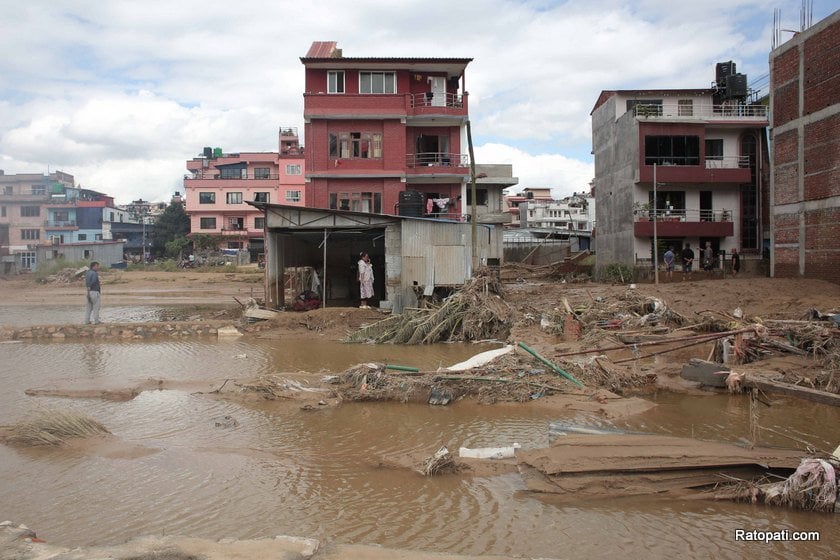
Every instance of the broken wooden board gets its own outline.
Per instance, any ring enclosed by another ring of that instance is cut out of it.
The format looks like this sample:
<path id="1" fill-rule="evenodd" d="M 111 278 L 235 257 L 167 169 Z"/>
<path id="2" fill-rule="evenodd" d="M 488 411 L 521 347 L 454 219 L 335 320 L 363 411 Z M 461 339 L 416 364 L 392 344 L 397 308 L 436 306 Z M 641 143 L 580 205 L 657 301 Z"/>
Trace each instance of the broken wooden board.
<path id="1" fill-rule="evenodd" d="M 747 375 L 742 382 L 743 387 L 752 388 L 757 388 L 767 393 L 771 393 L 782 394 L 833 406 L 840 406 L 840 394 L 833 393 L 777 381 Z"/>
<path id="2" fill-rule="evenodd" d="M 602 435 L 570 434 L 556 440 L 551 448 L 521 451 L 518 455 L 518 467 L 529 489 L 534 492 L 568 495 L 583 494 L 592 497 L 611 497 L 631 495 L 658 494 L 682 495 L 707 489 L 717 484 L 732 481 L 724 476 L 732 476 L 745 480 L 753 480 L 770 473 L 785 475 L 795 470 L 804 454 L 800 450 L 769 448 L 745 448 L 734 444 L 646 434 Z"/>
<path id="3" fill-rule="evenodd" d="M 680 376 L 684 379 L 697 382 L 704 386 L 725 388 L 727 375 L 730 370 L 729 368 L 721 364 L 696 358 L 692 358 L 683 367 L 681 371 Z M 727 372 L 722 374 L 717 372 Z"/>

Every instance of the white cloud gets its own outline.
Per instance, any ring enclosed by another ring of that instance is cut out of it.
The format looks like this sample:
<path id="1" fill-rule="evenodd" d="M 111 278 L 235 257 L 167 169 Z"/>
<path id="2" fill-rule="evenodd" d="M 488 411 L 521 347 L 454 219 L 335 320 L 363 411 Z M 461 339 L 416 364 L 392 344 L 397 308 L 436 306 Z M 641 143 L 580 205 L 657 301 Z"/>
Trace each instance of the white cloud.
<path id="1" fill-rule="evenodd" d="M 385 0 L 304 2 L 241 0 L 233 7 L 201 0 L 126 2 L 32 0 L 4 10 L 4 32 L 0 36 L 0 162 L 7 173 L 62 169 L 85 185 L 114 195 L 120 203 L 141 197 L 151 199 L 180 188 L 185 162 L 207 145 L 242 151 L 276 150 L 278 126 L 297 126 L 303 133 L 303 67 L 299 61 L 313 40 L 337 40 L 347 56 L 426 56 L 475 58 L 466 71 L 473 135 L 483 163 L 511 161 L 523 184 L 579 190 L 591 180 L 589 112 L 601 90 L 649 87 L 706 87 L 713 80 L 714 62 L 733 59 L 751 79 L 766 74 L 773 8 L 781 7 L 788 20 L 797 21 L 800 5 L 798 0 L 710 0 L 702 5 L 661 0 L 564 2 L 548 0 L 427 0 L 415 7 Z M 836 9 L 829 0 L 815 0 L 815 21 Z"/>

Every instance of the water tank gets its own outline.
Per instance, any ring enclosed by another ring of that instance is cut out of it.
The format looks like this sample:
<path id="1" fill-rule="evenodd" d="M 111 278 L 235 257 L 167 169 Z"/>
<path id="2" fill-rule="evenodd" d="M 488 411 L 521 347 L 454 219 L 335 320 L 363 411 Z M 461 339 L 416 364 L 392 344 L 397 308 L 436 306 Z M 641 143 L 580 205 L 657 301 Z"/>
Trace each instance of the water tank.
<path id="1" fill-rule="evenodd" d="M 398 208 L 400 216 L 415 217 L 423 217 L 424 213 L 424 194 L 418 191 L 406 190 L 399 193 L 399 201 Z"/>
<path id="2" fill-rule="evenodd" d="M 727 76 L 732 75 L 736 73 L 736 64 L 732 61 L 725 62 L 721 62 L 716 64 L 716 81 L 720 87 L 725 84 Z"/>
<path id="3" fill-rule="evenodd" d="M 735 74 L 726 77 L 726 92 L 725 96 L 728 98 L 741 98 L 746 97 L 748 91 L 747 80 L 747 76 L 743 74 Z"/>
<path id="4" fill-rule="evenodd" d="M 203 150 L 203 156 L 206 158 L 211 158 L 212 156 L 212 148 L 210 147 L 204 147 Z"/>
<path id="5" fill-rule="evenodd" d="M 220 158 L 223 156 L 223 152 L 222 148 L 216 146 L 213 150 L 213 158 Z"/>

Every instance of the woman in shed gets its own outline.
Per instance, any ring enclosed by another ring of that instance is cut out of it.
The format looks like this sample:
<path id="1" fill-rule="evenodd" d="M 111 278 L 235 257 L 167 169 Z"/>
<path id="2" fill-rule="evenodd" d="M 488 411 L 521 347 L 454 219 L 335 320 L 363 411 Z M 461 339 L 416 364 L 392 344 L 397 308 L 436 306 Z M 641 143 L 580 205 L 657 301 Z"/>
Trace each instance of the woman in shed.
<path id="1" fill-rule="evenodd" d="M 367 304 L 367 300 L 373 296 L 373 285 L 374 279 L 373 270 L 369 255 L 365 252 L 361 252 L 359 260 L 357 264 L 358 268 L 358 279 L 360 286 L 360 308 L 365 309 L 371 308 Z"/>

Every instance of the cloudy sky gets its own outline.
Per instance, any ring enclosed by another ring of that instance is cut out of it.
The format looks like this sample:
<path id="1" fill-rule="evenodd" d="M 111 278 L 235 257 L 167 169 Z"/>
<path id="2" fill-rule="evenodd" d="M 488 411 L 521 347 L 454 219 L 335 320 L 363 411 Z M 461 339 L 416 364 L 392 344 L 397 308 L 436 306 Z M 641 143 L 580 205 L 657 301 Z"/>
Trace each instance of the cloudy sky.
<path id="1" fill-rule="evenodd" d="M 229 151 L 277 151 L 277 127 L 296 126 L 303 135 L 303 67 L 299 61 L 314 40 L 335 40 L 346 56 L 473 57 L 466 79 L 478 163 L 512 163 L 521 187 L 551 187 L 556 197 L 585 189 L 593 176 L 589 114 L 601 89 L 707 88 L 714 77 L 715 62 L 733 60 L 752 86 L 766 88 L 774 9 L 781 9 L 782 28 L 799 29 L 802 0 L 613 1 L 609 0 L 445 0 L 263 1 L 167 0 L 1 0 L 0 67 L 0 168 L 8 174 L 62 170 L 75 176 L 77 184 L 113 195 L 120 204 L 136 199 L 165 200 L 182 189 L 186 162 L 208 145 Z M 812 0 L 814 24 L 837 8 L 836 0 Z"/>

